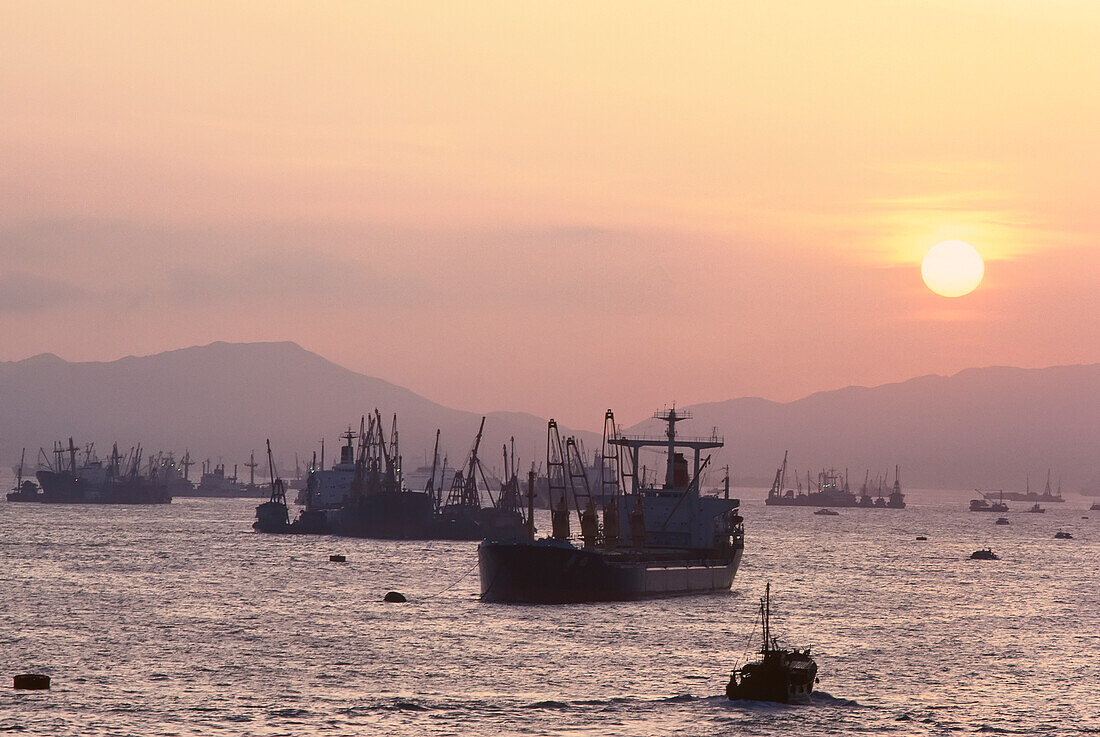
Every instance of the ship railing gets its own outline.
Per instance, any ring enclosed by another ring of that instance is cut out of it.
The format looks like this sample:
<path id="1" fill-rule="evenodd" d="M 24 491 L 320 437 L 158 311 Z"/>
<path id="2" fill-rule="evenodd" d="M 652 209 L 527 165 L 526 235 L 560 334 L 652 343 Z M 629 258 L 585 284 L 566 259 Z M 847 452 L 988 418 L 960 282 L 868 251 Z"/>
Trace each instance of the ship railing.
<path id="1" fill-rule="evenodd" d="M 610 441 L 614 444 L 616 440 L 668 444 L 668 436 L 634 435 L 620 434 Z M 703 436 L 688 436 L 677 434 L 675 440 L 675 444 L 686 443 L 708 443 L 713 442 L 724 443 L 724 436 L 717 435 Z"/>

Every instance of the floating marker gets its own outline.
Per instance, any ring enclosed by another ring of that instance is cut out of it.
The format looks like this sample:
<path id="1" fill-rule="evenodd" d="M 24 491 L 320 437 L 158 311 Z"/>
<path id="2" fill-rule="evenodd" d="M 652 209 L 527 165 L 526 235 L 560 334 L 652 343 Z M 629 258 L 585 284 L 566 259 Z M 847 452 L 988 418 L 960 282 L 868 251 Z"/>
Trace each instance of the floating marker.
<path id="1" fill-rule="evenodd" d="M 50 689 L 50 676 L 39 674 L 20 674 L 13 677 L 13 686 L 15 689 L 34 690 L 46 690 Z"/>

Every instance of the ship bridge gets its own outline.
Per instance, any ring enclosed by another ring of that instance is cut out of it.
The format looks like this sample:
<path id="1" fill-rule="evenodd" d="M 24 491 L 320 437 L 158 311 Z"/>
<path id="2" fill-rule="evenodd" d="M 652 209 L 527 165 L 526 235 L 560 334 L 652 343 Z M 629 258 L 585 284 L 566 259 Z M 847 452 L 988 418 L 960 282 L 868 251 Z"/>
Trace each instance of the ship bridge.
<path id="1" fill-rule="evenodd" d="M 693 419 L 692 412 L 673 408 L 668 410 L 655 412 L 653 418 L 667 423 L 667 429 L 664 437 L 639 435 L 622 435 L 608 439 L 609 444 L 629 449 L 633 469 L 639 469 L 639 453 L 642 448 L 665 448 L 668 454 L 664 489 L 675 489 L 674 475 L 676 448 L 689 448 L 693 450 L 693 466 L 692 483 L 698 478 L 701 466 L 701 451 L 724 446 L 724 439 L 718 435 L 716 430 L 708 437 L 678 436 L 676 430 L 676 422 Z M 632 481 L 632 493 L 639 493 L 639 478 L 635 471 Z"/>

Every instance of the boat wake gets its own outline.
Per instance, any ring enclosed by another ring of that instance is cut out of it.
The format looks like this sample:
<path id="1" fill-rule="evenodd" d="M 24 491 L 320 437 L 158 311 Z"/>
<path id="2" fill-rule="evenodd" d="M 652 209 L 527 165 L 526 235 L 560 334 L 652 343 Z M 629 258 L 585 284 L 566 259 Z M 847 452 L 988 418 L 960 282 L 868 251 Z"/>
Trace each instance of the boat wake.
<path id="1" fill-rule="evenodd" d="M 701 700 L 734 709 L 761 710 L 783 710 L 820 707 L 861 708 L 870 708 L 856 700 L 833 696 L 825 691 L 815 690 L 812 695 L 809 704 L 788 704 L 765 701 L 739 700 L 733 701 L 722 695 L 707 697 Z"/>

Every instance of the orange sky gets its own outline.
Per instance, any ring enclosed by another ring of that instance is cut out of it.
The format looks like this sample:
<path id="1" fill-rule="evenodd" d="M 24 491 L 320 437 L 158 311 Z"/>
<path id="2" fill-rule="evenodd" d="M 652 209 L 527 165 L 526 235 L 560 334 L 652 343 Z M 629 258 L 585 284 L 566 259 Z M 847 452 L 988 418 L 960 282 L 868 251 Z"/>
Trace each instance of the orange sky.
<path id="1" fill-rule="evenodd" d="M 749 3 L 223 3 L 53 3 L 5 2 L 0 19 L 0 360 L 50 351 L 72 360 L 105 360 L 218 340 L 293 340 L 347 366 L 464 410 L 520 409 L 597 429 L 607 405 L 632 422 L 658 406 L 752 395 L 787 400 L 818 390 L 991 364 L 1032 366 L 1099 361 L 1100 211 L 1096 204 L 1100 159 L 1100 6 L 1092 2 L 993 0 Z M 987 258 L 985 282 L 975 293 L 953 300 L 932 295 L 920 281 L 919 261 L 928 247 L 949 237 L 969 241 Z"/>

